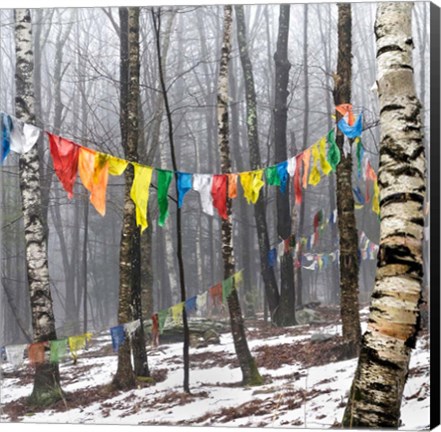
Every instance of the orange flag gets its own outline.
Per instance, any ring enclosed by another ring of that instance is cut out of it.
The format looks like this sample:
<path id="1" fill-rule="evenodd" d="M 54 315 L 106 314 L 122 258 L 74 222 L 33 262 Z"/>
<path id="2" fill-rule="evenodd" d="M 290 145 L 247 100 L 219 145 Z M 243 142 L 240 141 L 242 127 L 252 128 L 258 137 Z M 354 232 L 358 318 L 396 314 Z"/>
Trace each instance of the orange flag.
<path id="1" fill-rule="evenodd" d="M 237 197 L 237 177 L 238 175 L 233 173 L 229 173 L 228 175 L 227 173 L 228 181 L 228 198 L 232 199 Z"/>
<path id="2" fill-rule="evenodd" d="M 81 180 L 85 188 L 91 193 L 90 200 L 99 214 L 103 216 L 105 215 L 106 207 L 106 193 L 109 170 L 109 164 L 108 155 L 102 154 L 86 148 L 80 148 L 78 168 Z"/>
<path id="3" fill-rule="evenodd" d="M 304 189 L 306 189 L 308 182 L 308 175 L 310 162 L 311 154 L 311 148 L 307 148 L 306 150 L 302 152 L 303 156 L 303 159 L 302 157 L 304 167 L 303 174 L 302 184 Z"/>
<path id="4" fill-rule="evenodd" d="M 348 119 L 347 124 L 348 122 L 349 126 L 353 126 L 355 120 L 354 115 L 352 109 L 352 105 L 350 104 L 340 104 L 335 107 L 338 112 L 344 117 L 347 113 L 348 115 Z"/>

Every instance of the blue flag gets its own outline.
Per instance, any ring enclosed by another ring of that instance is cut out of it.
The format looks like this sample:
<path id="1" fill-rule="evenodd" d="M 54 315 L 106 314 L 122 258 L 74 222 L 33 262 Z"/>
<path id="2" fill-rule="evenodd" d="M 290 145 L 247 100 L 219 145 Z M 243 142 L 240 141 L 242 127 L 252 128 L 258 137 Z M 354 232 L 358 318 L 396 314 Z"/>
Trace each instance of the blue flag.
<path id="1" fill-rule="evenodd" d="M 190 173 L 185 173 L 179 172 L 177 173 L 178 177 L 177 185 L 178 193 L 178 207 L 180 208 L 182 207 L 185 194 L 192 188 L 192 174 Z"/>
<path id="2" fill-rule="evenodd" d="M 349 126 L 349 125 L 343 117 L 338 123 L 339 128 L 348 138 L 353 139 L 357 138 L 357 137 L 361 136 L 362 132 L 362 114 L 360 114 L 357 119 L 353 125 L 354 126 Z"/>
<path id="3" fill-rule="evenodd" d="M 277 259 L 277 252 L 276 248 L 274 248 L 268 251 L 268 263 L 270 267 L 274 267 L 276 263 Z"/>
<path id="4" fill-rule="evenodd" d="M 125 332 L 124 327 L 123 325 L 120 325 L 110 328 L 111 338 L 112 336 L 112 344 L 113 350 L 114 352 L 118 352 L 120 347 L 122 346 L 125 340 Z"/>
<path id="5" fill-rule="evenodd" d="M 197 310 L 196 303 L 197 296 L 194 296 L 186 300 L 185 305 L 186 314 L 187 313 L 191 313 L 196 311 Z"/>
<path id="6" fill-rule="evenodd" d="M 280 181 L 280 191 L 285 194 L 287 182 L 288 176 L 289 175 L 287 170 L 288 162 L 287 160 L 276 165 Z"/>
<path id="7" fill-rule="evenodd" d="M 353 188 L 353 191 L 359 204 L 365 204 L 365 201 L 364 196 L 359 187 L 358 185 L 356 188 Z"/>
<path id="8" fill-rule="evenodd" d="M 13 127 L 12 120 L 9 115 L 1 113 L 0 115 L 1 117 L 1 163 L 3 163 L 10 151 L 10 138 L 11 140 L 10 134 Z"/>

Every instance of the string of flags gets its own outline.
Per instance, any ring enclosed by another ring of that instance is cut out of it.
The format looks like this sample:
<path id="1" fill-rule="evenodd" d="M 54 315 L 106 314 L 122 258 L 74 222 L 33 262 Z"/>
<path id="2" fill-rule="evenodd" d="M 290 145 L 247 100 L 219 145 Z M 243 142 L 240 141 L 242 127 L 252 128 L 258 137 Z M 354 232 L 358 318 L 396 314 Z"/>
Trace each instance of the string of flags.
<path id="1" fill-rule="evenodd" d="M 156 347 L 159 343 L 159 335 L 163 333 L 164 328 L 169 319 L 175 325 L 181 325 L 183 310 L 189 315 L 198 311 L 202 314 L 209 310 L 213 311 L 214 308 L 222 308 L 227 302 L 229 296 L 234 289 L 238 289 L 243 279 L 243 271 L 241 270 L 213 286 L 203 293 L 172 306 L 154 313 L 151 318 L 152 322 L 152 344 Z M 24 364 L 26 350 L 30 365 L 35 366 L 46 361 L 46 350 L 49 350 L 49 362 L 58 363 L 65 359 L 69 353 L 74 362 L 76 362 L 80 351 L 85 349 L 92 338 L 92 333 L 88 332 L 81 335 L 72 336 L 56 340 L 26 344 L 10 345 L 3 347 L 8 362 L 16 369 Z M 113 351 L 117 352 L 127 339 L 132 339 L 135 333 L 141 327 L 141 319 L 115 326 L 109 328 Z"/>
<path id="2" fill-rule="evenodd" d="M 106 193 L 109 175 L 114 176 L 122 175 L 130 163 L 134 169 L 134 177 L 130 194 L 136 208 L 136 221 L 142 232 L 148 227 L 147 212 L 150 186 L 155 173 L 157 188 L 157 200 L 159 212 L 158 224 L 163 227 L 168 217 L 168 192 L 174 177 L 176 182 L 178 205 L 180 209 L 183 205 L 185 196 L 191 190 L 197 191 L 200 195 L 202 210 L 207 214 L 213 217 L 215 208 L 222 219 L 228 218 L 226 208 L 227 198 L 233 199 L 238 196 L 237 183 L 241 184 L 244 196 L 249 204 L 255 204 L 266 181 L 267 185 L 279 187 L 282 193 L 286 192 L 287 183 L 289 178 L 293 179 L 295 202 L 299 205 L 302 201 L 302 191 L 310 185 L 315 186 L 321 181 L 322 174 L 326 175 L 335 170 L 341 159 L 341 154 L 335 139 L 335 128 L 329 133 L 300 153 L 278 164 L 252 171 L 224 174 L 208 174 L 181 172 L 146 166 L 87 148 L 68 139 L 46 131 L 55 172 L 70 200 L 74 194 L 74 185 L 78 175 L 84 187 L 90 192 L 90 201 L 100 215 L 104 216 L 106 212 Z M 11 151 L 18 153 L 26 153 L 36 144 L 42 132 L 39 128 L 21 121 L 5 113 L 1 113 L 1 158 L 2 164 Z M 362 128 L 362 112 L 354 122 L 352 108 L 348 103 L 335 108 L 346 114 L 338 123 L 338 127 L 349 139 L 355 139 L 360 162 L 363 158 L 364 150 L 360 139 Z M 376 175 L 367 159 L 364 165 L 363 178 L 374 181 L 374 197 L 378 197 L 378 186 L 376 186 Z M 373 210 L 378 213 L 379 209 L 373 199 Z M 345 157 L 348 152 L 344 149 Z"/>

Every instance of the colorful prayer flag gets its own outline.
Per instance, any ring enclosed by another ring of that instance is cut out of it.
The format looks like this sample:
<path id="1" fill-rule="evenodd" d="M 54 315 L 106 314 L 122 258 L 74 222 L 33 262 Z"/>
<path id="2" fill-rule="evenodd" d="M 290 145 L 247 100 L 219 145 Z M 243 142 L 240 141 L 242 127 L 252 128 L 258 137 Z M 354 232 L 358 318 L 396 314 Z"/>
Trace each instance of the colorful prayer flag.
<path id="1" fill-rule="evenodd" d="M 288 177 L 288 173 L 287 169 L 288 163 L 287 161 L 284 161 L 277 164 L 276 167 L 279 179 L 280 185 L 280 191 L 285 194 L 287 182 Z"/>
<path id="2" fill-rule="evenodd" d="M 152 177 L 153 168 L 151 167 L 142 166 L 136 163 L 131 163 L 134 167 L 134 178 L 131 189 L 130 195 L 136 207 L 136 220 L 137 226 L 141 227 L 141 233 L 148 227 L 147 214 L 147 210 L 149 194 L 149 189 Z"/>
<path id="3" fill-rule="evenodd" d="M 227 208 L 227 175 L 213 175 L 213 178 L 211 194 L 213 199 L 213 206 L 217 209 L 220 216 L 224 219 L 228 219 Z"/>
<path id="4" fill-rule="evenodd" d="M 234 282 L 234 280 L 232 276 L 231 276 L 226 279 L 222 281 L 222 300 L 224 304 L 227 304 L 227 301 L 234 288 L 233 286 Z"/>
<path id="5" fill-rule="evenodd" d="M 247 202 L 255 204 L 259 197 L 260 191 L 264 184 L 262 179 L 263 173 L 263 169 L 259 170 L 240 173 L 240 179 L 244 192 L 244 196 L 247 200 Z"/>
<path id="6" fill-rule="evenodd" d="M 125 333 L 124 326 L 122 325 L 116 325 L 118 326 L 111 327 L 110 330 L 112 341 L 112 347 L 114 352 L 118 352 L 120 347 L 124 344 L 125 340 Z"/>
<path id="7" fill-rule="evenodd" d="M 159 213 L 159 219 L 158 223 L 160 227 L 164 226 L 166 220 L 169 214 L 168 205 L 168 192 L 173 176 L 173 172 L 168 170 L 156 169 L 157 175 L 157 197 Z"/>
<path id="8" fill-rule="evenodd" d="M 11 136 L 11 131 L 13 127 L 12 120 L 10 116 L 6 114 L 1 113 L 1 131 L 2 129 L 1 138 L 2 139 L 1 146 L 1 162 L 3 163 L 10 151 Z"/>
<path id="9" fill-rule="evenodd" d="M 186 300 L 185 305 L 185 309 L 187 314 L 189 314 L 195 312 L 197 309 L 197 303 L 196 305 L 197 296 L 193 296 Z"/>
<path id="10" fill-rule="evenodd" d="M 53 363 L 59 363 L 67 354 L 67 347 L 68 343 L 67 338 L 62 338 L 64 339 L 50 341 L 50 362 Z"/>
<path id="11" fill-rule="evenodd" d="M 214 213 L 213 200 L 211 194 L 213 180 L 213 176 L 208 174 L 193 174 L 193 189 L 199 193 L 203 212 L 213 217 Z"/>
<path id="12" fill-rule="evenodd" d="M 177 173 L 178 177 L 177 183 L 178 197 L 178 207 L 180 208 L 182 207 L 185 194 L 192 188 L 192 174 L 188 173 L 179 172 Z"/>
<path id="13" fill-rule="evenodd" d="M 40 364 L 44 363 L 45 359 L 45 347 L 47 344 L 47 342 L 39 342 L 31 344 L 28 347 L 28 356 L 30 364 L 34 366 Z"/>
<path id="14" fill-rule="evenodd" d="M 229 173 L 227 174 L 228 180 L 228 198 L 233 199 L 237 197 L 237 178 L 239 176 L 235 173 Z"/>
<path id="15" fill-rule="evenodd" d="M 353 139 L 357 138 L 357 137 L 361 136 L 362 132 L 362 114 L 360 114 L 355 122 L 352 127 L 349 125 L 343 117 L 338 123 L 339 128 L 348 138 Z"/>

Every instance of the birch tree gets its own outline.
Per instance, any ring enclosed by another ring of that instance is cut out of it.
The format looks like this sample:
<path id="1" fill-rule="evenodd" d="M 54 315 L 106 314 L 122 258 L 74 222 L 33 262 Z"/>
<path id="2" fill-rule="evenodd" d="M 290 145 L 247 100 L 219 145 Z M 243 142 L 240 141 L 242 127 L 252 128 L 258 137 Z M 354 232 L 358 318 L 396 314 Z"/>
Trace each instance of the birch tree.
<path id="1" fill-rule="evenodd" d="M 412 3 L 382 3 L 378 5 L 375 27 L 377 50 L 377 83 L 379 99 L 381 136 L 380 147 L 379 178 L 381 223 L 380 232 L 380 245 L 375 284 L 372 296 L 367 330 L 363 336 L 359 360 L 343 421 L 343 427 L 396 428 L 400 425 L 400 406 L 404 388 L 408 374 L 411 351 L 415 346 L 420 317 L 419 308 L 422 293 L 423 259 L 422 253 L 424 220 L 423 205 L 425 194 L 425 160 L 421 116 L 421 105 L 416 95 L 412 59 Z"/>
<path id="2" fill-rule="evenodd" d="M 19 164 L 19 174 L 22 203 L 25 239 L 26 266 L 32 316 L 33 342 L 44 342 L 56 339 L 55 320 L 53 310 L 53 305 L 50 288 L 46 237 L 41 209 L 40 170 L 40 161 L 37 147 L 35 146 L 25 154 L 20 155 Z M 33 88 L 33 68 L 32 27 L 30 9 L 17 9 L 14 11 L 15 19 L 16 68 L 15 78 L 16 90 L 16 117 L 26 123 L 35 124 L 35 100 Z M 49 361 L 36 365 L 34 380 L 34 387 L 29 401 L 32 405 L 43 406 L 49 405 L 58 400 L 62 397 L 58 365 Z"/>
<path id="3" fill-rule="evenodd" d="M 231 173 L 231 165 L 229 145 L 228 100 L 228 66 L 231 50 L 232 20 L 232 6 L 228 5 L 224 7 L 224 34 L 222 44 L 218 83 L 217 115 L 218 121 L 218 141 L 221 163 L 221 170 L 223 174 Z M 242 381 L 243 385 L 259 385 L 263 383 L 262 378 L 259 373 L 254 359 L 249 349 L 245 333 L 242 313 L 237 290 L 233 288 L 232 292 L 227 298 L 231 327 L 235 349 L 239 362 L 242 373 Z M 232 277 L 235 271 L 235 261 L 233 245 L 233 237 L 231 217 L 231 199 L 227 197 L 227 218 L 222 220 L 222 255 L 224 266 L 224 279 Z"/>

